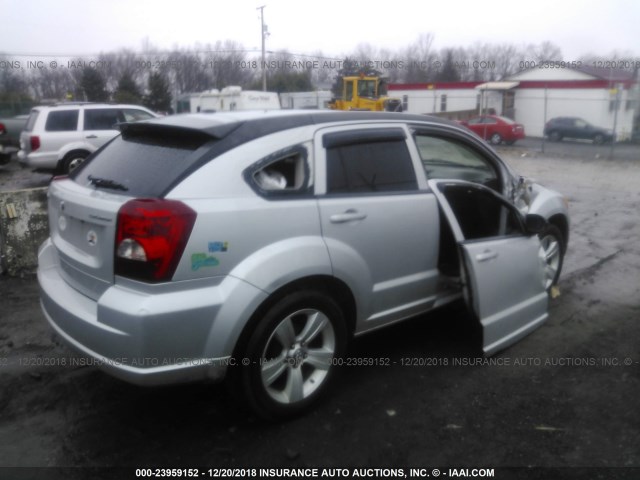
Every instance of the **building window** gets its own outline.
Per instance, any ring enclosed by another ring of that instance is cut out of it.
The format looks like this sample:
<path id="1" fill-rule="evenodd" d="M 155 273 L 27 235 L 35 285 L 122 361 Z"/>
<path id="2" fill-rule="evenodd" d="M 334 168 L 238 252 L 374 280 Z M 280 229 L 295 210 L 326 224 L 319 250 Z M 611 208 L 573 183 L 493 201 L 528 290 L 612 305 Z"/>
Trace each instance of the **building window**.
<path id="1" fill-rule="evenodd" d="M 447 110 L 447 96 L 446 94 L 442 94 L 441 96 L 440 103 L 440 111 L 442 112 L 446 112 Z"/>
<path id="2" fill-rule="evenodd" d="M 626 100 L 625 109 L 627 111 L 632 110 L 636 110 L 638 105 L 638 100 L 636 99 L 629 98 Z"/>
<path id="3" fill-rule="evenodd" d="M 403 95 L 402 100 L 402 105 L 403 111 L 408 111 L 408 95 Z"/>

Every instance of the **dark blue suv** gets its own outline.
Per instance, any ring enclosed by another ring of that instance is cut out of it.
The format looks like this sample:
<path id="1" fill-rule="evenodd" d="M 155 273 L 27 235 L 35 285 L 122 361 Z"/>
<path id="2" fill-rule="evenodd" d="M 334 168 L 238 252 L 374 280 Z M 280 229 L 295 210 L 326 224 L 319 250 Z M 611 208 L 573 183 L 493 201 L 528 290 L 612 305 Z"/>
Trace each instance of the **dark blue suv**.
<path id="1" fill-rule="evenodd" d="M 543 134 L 553 141 L 560 141 L 564 138 L 583 139 L 592 140 L 594 144 L 601 144 L 613 141 L 614 135 L 612 130 L 602 128 L 591 125 L 586 121 L 580 118 L 574 117 L 558 117 L 552 119 L 546 123 Z"/>

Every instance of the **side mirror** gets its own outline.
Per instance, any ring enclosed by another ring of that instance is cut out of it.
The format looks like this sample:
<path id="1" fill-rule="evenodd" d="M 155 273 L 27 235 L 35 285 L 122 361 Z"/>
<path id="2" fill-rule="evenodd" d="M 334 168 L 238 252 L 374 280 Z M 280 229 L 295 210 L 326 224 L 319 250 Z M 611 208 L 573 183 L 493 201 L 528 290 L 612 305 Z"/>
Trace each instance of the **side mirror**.
<path id="1" fill-rule="evenodd" d="M 526 231 L 531 234 L 540 234 L 545 230 L 547 226 L 547 222 L 545 218 L 539 215 L 535 214 L 527 214 L 524 219 Z"/>

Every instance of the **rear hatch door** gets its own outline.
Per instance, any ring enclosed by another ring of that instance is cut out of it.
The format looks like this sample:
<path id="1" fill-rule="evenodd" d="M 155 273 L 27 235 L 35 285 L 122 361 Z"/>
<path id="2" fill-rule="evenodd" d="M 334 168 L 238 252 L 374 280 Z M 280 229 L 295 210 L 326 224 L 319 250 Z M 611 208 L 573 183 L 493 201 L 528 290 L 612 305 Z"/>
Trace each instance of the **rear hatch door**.
<path id="1" fill-rule="evenodd" d="M 211 158 L 208 152 L 215 137 L 200 130 L 175 128 L 171 126 L 135 123 L 135 128 L 124 127 L 124 133 L 114 139 L 85 162 L 68 177 L 52 181 L 49 192 L 49 215 L 51 238 L 57 250 L 62 274 L 70 285 L 93 299 L 99 298 L 114 281 L 114 267 L 115 241 L 119 209 L 131 198 L 162 198 L 201 162 Z"/>
<path id="2" fill-rule="evenodd" d="M 128 197 L 113 194 L 79 185 L 70 179 L 52 181 L 49 191 L 49 214 L 50 236 L 57 250 L 62 275 L 69 284 L 87 296 L 96 299 L 113 283 L 113 252 L 118 210 Z"/>

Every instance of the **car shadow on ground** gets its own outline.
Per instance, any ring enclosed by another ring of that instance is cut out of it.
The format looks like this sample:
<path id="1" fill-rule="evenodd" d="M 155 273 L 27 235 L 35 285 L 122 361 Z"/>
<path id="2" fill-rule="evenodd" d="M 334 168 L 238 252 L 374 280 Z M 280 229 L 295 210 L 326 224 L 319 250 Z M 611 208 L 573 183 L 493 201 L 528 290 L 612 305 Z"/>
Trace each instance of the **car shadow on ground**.
<path id="1" fill-rule="evenodd" d="M 390 416 L 394 416 L 394 395 L 403 385 L 423 382 L 431 372 L 446 368 L 450 357 L 476 357 L 480 355 L 478 332 L 463 304 L 455 304 L 403 323 L 354 339 L 345 358 L 351 363 L 340 366 L 333 391 L 313 411 L 302 417 L 283 423 L 270 423 L 256 418 L 229 395 L 223 385 L 202 383 L 160 387 L 137 387 L 112 378 L 93 367 L 78 370 L 58 386 L 59 398 L 69 400 L 62 403 L 67 421 L 62 456 L 56 463 L 63 465 L 103 464 L 136 465 L 157 461 L 162 452 L 173 452 L 168 460 L 173 463 L 201 455 L 203 451 L 210 452 L 211 458 L 230 462 L 241 452 L 251 451 L 246 440 L 272 442 L 286 429 L 292 432 L 310 427 L 321 418 L 342 420 L 366 414 L 368 409 L 380 409 Z M 282 461 L 291 460 L 297 453 L 282 446 Z M 380 392 L 378 397 L 370 397 L 371 390 Z"/>

